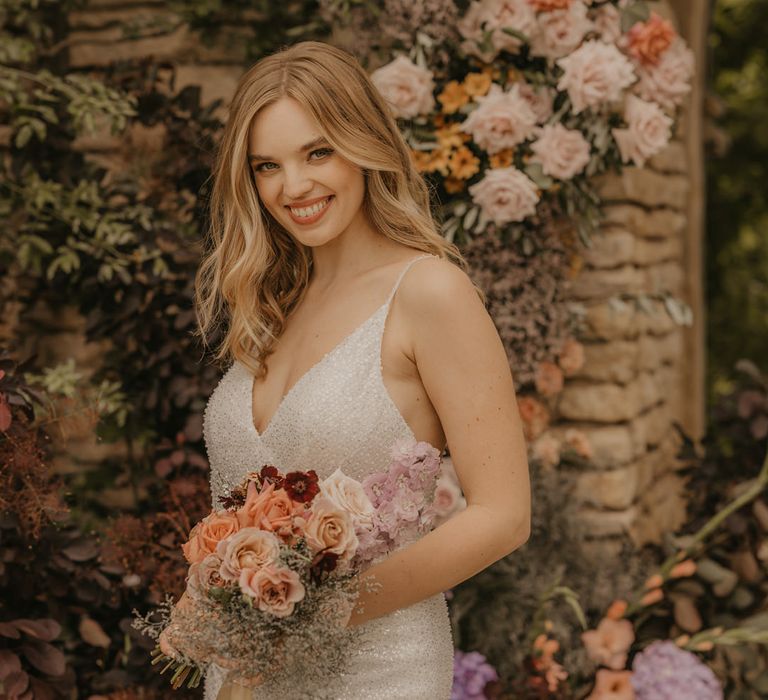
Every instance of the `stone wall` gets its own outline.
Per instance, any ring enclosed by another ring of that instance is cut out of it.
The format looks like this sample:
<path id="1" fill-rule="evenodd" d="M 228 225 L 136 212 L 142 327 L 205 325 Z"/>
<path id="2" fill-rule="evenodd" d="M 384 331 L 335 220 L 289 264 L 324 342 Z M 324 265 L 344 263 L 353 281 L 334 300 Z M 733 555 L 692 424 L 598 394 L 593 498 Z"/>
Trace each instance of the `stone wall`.
<path id="1" fill-rule="evenodd" d="M 695 92 L 673 142 L 643 169 L 625 167 L 623 174 L 603 177 L 598 188 L 605 201 L 605 222 L 572 285 L 571 300 L 584 309 L 586 362 L 579 374 L 569 379 L 558 401 L 559 422 L 552 430 L 556 434 L 574 426 L 589 436 L 595 453 L 589 469 L 579 474 L 577 493 L 583 518 L 589 523 L 596 548 L 603 554 L 615 552 L 626 535 L 638 544 L 658 540 L 662 531 L 677 528 L 684 513 L 675 454 L 677 442 L 673 422 L 678 420 L 694 438 L 700 436 L 703 423 L 703 338 L 701 328 L 701 217 L 695 213 L 702 206 L 701 163 L 696 157 L 700 137 L 697 96 Z M 177 68 L 176 89 L 190 84 L 201 85 L 204 101 L 229 97 L 242 70 L 245 37 L 239 27 L 228 28 L 223 41 L 206 48 L 181 25 L 163 37 L 125 38 L 119 26 L 126 21 L 142 23 L 174 22 L 161 1 L 97 0 L 87 10 L 70 14 L 69 59 L 74 68 L 98 72 L 115 59 L 151 56 L 171 60 Z M 78 339 L 78 319 L 48 319 L 42 309 L 37 317 L 44 339 L 43 355 L 53 362 L 73 356 L 79 366 L 94 368 L 99 354 Z M 106 135 L 80 140 L 77 145 L 96 159 L 118 162 L 129 139 L 131 148 L 159 148 L 163 136 L 138 129 L 119 139 Z M 93 464 L 105 454 L 85 426 L 71 434 L 59 466 L 63 471 Z M 694 326 L 682 326 L 674 321 L 660 296 L 665 293 L 684 299 L 694 311 Z M 660 9 L 672 17 L 671 9 L 665 2 Z M 126 494 L 113 494 L 116 505 Z M 700 43 L 691 46 L 702 55 Z"/>

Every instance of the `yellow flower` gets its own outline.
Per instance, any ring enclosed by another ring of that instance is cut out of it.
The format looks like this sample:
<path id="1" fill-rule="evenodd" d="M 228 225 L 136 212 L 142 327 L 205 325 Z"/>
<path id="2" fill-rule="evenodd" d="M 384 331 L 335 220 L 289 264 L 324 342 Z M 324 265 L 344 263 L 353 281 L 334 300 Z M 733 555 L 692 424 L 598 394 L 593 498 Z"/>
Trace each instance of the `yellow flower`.
<path id="1" fill-rule="evenodd" d="M 482 73 L 471 73 L 466 76 L 463 83 L 465 90 L 470 97 L 485 96 L 489 90 L 492 83 L 491 77 L 489 73 L 484 72 Z"/>
<path id="2" fill-rule="evenodd" d="M 489 156 L 489 161 L 492 168 L 503 168 L 511 166 L 513 161 L 513 149 L 507 148 Z"/>
<path id="3" fill-rule="evenodd" d="M 425 151 L 410 149 L 411 158 L 415 167 L 420 173 L 427 172 L 430 159 L 430 152 Z"/>
<path id="4" fill-rule="evenodd" d="M 460 146 L 452 155 L 450 159 L 449 166 L 452 174 L 456 177 L 464 180 L 468 179 L 478 172 L 480 163 L 479 159 L 465 146 Z"/>
<path id="5" fill-rule="evenodd" d="M 462 85 L 455 80 L 448 82 L 442 92 L 438 95 L 438 99 L 442 105 L 444 113 L 453 113 L 469 101 L 469 96 Z"/>
<path id="6" fill-rule="evenodd" d="M 447 193 L 451 194 L 455 194 L 459 193 L 463 190 L 465 186 L 465 182 L 459 178 L 453 177 L 447 177 L 444 181 L 444 186 Z"/>
<path id="7" fill-rule="evenodd" d="M 461 132 L 461 123 L 453 123 L 436 131 L 438 142 L 442 148 L 457 148 L 461 146 L 470 135 Z"/>
<path id="8" fill-rule="evenodd" d="M 449 151 L 441 148 L 437 148 L 430 151 L 421 151 L 411 150 L 412 158 L 415 166 L 418 171 L 422 173 L 439 171 L 445 177 L 448 173 L 448 168 L 450 155 Z"/>

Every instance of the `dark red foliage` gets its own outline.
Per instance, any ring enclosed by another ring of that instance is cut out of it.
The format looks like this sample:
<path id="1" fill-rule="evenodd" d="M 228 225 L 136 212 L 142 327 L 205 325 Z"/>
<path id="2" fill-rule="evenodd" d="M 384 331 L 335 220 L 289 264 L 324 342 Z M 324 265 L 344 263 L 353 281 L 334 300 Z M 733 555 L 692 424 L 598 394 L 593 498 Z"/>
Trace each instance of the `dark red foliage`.
<path id="1" fill-rule="evenodd" d="M 310 470 L 306 472 L 296 471 L 288 473 L 285 477 L 284 482 L 284 487 L 290 498 L 296 502 L 307 503 L 311 502 L 319 492 L 318 476 L 314 470 Z"/>
<path id="2" fill-rule="evenodd" d="M 338 562 L 339 555 L 328 551 L 321 551 L 316 554 L 311 562 L 310 571 L 310 578 L 313 583 L 317 585 L 322 581 L 323 576 L 335 570 Z"/>
<path id="3" fill-rule="evenodd" d="M 276 489 L 282 488 L 284 480 L 277 468 L 272 465 L 264 465 L 259 473 L 262 487 L 269 483 L 273 483 Z"/>

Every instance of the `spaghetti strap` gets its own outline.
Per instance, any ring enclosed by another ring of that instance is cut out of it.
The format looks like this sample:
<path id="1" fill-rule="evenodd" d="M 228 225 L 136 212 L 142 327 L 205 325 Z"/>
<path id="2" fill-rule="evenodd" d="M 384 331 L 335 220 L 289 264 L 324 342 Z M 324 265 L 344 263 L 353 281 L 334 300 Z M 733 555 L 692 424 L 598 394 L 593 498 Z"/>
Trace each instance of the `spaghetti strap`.
<path id="1" fill-rule="evenodd" d="M 418 256 L 408 261 L 401 272 L 390 293 L 385 305 L 389 306 L 405 274 L 416 261 L 428 257 L 432 257 L 436 258 L 439 256 L 432 254 L 423 254 L 425 255 Z"/>

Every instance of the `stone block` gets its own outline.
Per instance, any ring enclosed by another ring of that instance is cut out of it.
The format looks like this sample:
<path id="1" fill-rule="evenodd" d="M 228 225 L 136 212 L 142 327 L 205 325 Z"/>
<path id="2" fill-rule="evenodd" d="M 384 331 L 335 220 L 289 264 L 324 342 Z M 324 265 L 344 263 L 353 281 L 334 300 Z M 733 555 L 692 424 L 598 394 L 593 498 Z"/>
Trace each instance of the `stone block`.
<path id="1" fill-rule="evenodd" d="M 584 366 L 572 377 L 577 378 L 586 378 L 599 381 L 609 381 L 623 384 L 627 383 L 637 374 L 639 345 L 635 342 L 618 340 L 608 342 L 594 343 L 584 343 L 585 359 Z"/>
<path id="2" fill-rule="evenodd" d="M 662 238 L 679 236 L 684 230 L 686 225 L 686 215 L 682 212 L 669 209 L 656 209 L 648 210 L 631 203 L 619 202 L 621 203 L 605 203 L 602 209 L 603 215 L 602 226 L 621 226 L 641 237 Z"/>
<path id="3" fill-rule="evenodd" d="M 642 280 L 640 285 L 644 291 L 653 294 L 658 294 L 667 292 L 677 296 L 681 295 L 683 291 L 684 281 L 684 271 L 681 262 L 675 261 L 668 261 L 659 263 L 643 269 L 638 272 Z"/>
<path id="4" fill-rule="evenodd" d="M 639 547 L 649 543 L 660 544 L 664 533 L 677 531 L 686 522 L 686 500 L 684 494 L 684 481 L 682 477 L 674 472 L 668 471 L 648 484 L 639 501 L 637 517 L 630 525 L 629 534 L 635 544 Z"/>
<path id="5" fill-rule="evenodd" d="M 185 45 L 192 41 L 188 27 L 184 24 L 168 34 L 134 40 L 124 40 L 122 30 L 118 27 L 111 27 L 96 31 L 75 31 L 70 33 L 69 63 L 72 68 L 81 68 L 95 66 L 105 66 L 116 61 L 152 56 L 158 59 L 170 59 L 176 56 Z"/>
<path id="6" fill-rule="evenodd" d="M 621 174 L 609 173 L 596 178 L 595 185 L 598 196 L 605 201 L 633 202 L 648 207 L 669 207 L 679 210 L 686 209 L 690 183 L 686 176 L 678 174 L 666 174 L 655 172 L 649 169 L 632 166 L 625 166 Z"/>
<path id="7" fill-rule="evenodd" d="M 578 429 L 586 435 L 592 447 L 593 457 L 589 460 L 592 466 L 598 469 L 614 469 L 623 464 L 630 462 L 635 456 L 634 445 L 634 439 L 628 424 L 610 425 L 603 425 L 569 422 L 568 423 L 554 426 L 547 431 L 558 440 L 563 440 L 566 431 L 571 428 Z"/>
<path id="8" fill-rule="evenodd" d="M 664 149 L 650 158 L 647 162 L 647 166 L 656 171 L 667 173 L 684 173 L 688 172 L 687 154 L 683 141 L 671 140 Z"/>
<path id="9" fill-rule="evenodd" d="M 605 537 L 629 534 L 638 513 L 637 507 L 633 506 L 621 511 L 607 511 L 598 509 L 591 506 L 585 506 L 577 510 L 576 516 L 586 527 L 591 537 Z"/>
<path id="10" fill-rule="evenodd" d="M 580 543 L 581 553 L 588 561 L 593 562 L 596 568 L 612 565 L 621 555 L 624 544 L 624 538 L 620 537 L 604 537 L 600 538 L 592 538 Z"/>
<path id="11" fill-rule="evenodd" d="M 637 337 L 639 330 L 636 325 L 636 311 L 633 305 L 622 301 L 614 300 L 615 303 L 601 302 L 585 306 L 585 319 L 584 340 L 612 340 Z"/>
<path id="12" fill-rule="evenodd" d="M 619 267 L 608 269 L 584 269 L 570 282 L 569 297 L 578 300 L 603 299 L 615 294 L 626 293 L 638 293 L 644 290 L 645 276 L 643 272 L 632 265 L 623 265 Z"/>
<path id="13" fill-rule="evenodd" d="M 611 268 L 632 262 L 635 256 L 634 252 L 636 237 L 629 231 L 622 228 L 613 228 L 605 227 L 599 233 L 592 237 L 592 247 L 583 251 L 582 256 L 587 266 L 598 268 Z"/>
<path id="14" fill-rule="evenodd" d="M 632 261 L 638 265 L 643 267 L 668 261 L 681 260 L 683 253 L 683 242 L 681 238 L 676 237 L 657 239 L 635 238 L 635 243 Z"/>
<path id="15" fill-rule="evenodd" d="M 567 383 L 559 398 L 558 409 L 561 416 L 566 420 L 591 421 L 602 423 L 614 423 L 631 419 L 642 411 L 643 399 L 639 382 L 635 380 L 623 386 L 610 383 L 591 384 L 581 380 Z"/>
<path id="16" fill-rule="evenodd" d="M 637 467 L 633 463 L 616 469 L 584 472 L 578 475 L 575 497 L 582 503 L 612 510 L 622 511 L 630 507 L 633 503 L 637 494 Z"/>
<path id="17" fill-rule="evenodd" d="M 179 90 L 189 85 L 199 85 L 201 89 L 201 102 L 206 105 L 217 99 L 222 99 L 225 107 L 229 102 L 235 91 L 239 79 L 243 72 L 242 65 L 219 65 L 213 66 L 191 65 L 177 65 L 175 88 Z"/>
<path id="18" fill-rule="evenodd" d="M 86 30 L 100 30 L 123 26 L 143 25 L 167 19 L 169 25 L 180 22 L 180 18 L 177 14 L 169 12 L 165 7 L 165 3 L 133 2 L 131 7 L 125 7 L 128 3 L 115 1 L 111 3 L 106 3 L 102 0 L 101 2 L 89 1 L 87 9 L 70 11 L 67 16 L 69 31 Z"/>
<path id="19" fill-rule="evenodd" d="M 681 328 L 677 327 L 667 334 L 658 336 L 650 335 L 644 335 L 639 337 L 636 344 L 638 357 L 638 364 L 640 369 L 656 368 L 662 364 L 679 364 L 683 359 L 683 344 L 684 340 Z"/>

